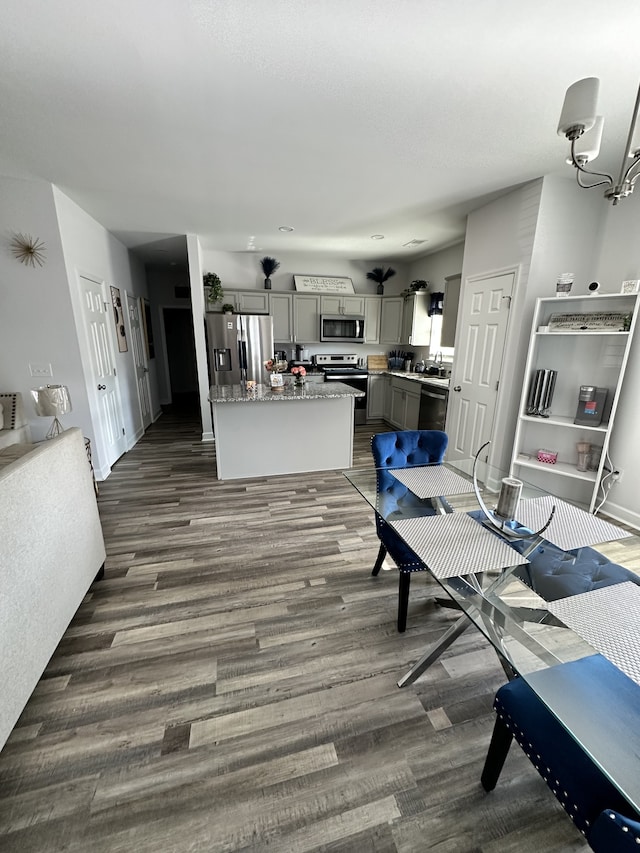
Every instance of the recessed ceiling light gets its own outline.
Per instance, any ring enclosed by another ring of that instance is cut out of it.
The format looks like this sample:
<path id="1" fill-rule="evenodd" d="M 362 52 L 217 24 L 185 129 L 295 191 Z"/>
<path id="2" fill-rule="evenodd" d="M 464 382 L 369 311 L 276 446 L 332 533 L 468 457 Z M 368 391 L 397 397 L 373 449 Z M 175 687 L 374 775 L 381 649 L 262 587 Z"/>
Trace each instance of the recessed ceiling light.
<path id="1" fill-rule="evenodd" d="M 294 228 L 290 226 L 279 226 L 278 230 L 281 232 L 290 232 L 294 231 Z"/>
<path id="2" fill-rule="evenodd" d="M 378 240 L 384 239 L 384 235 L 380 234 L 373 234 L 375 235 L 371 235 L 371 239 Z"/>
<path id="3" fill-rule="evenodd" d="M 402 245 L 405 247 L 411 248 L 416 247 L 428 241 L 421 239 L 413 239 L 408 242 Z"/>

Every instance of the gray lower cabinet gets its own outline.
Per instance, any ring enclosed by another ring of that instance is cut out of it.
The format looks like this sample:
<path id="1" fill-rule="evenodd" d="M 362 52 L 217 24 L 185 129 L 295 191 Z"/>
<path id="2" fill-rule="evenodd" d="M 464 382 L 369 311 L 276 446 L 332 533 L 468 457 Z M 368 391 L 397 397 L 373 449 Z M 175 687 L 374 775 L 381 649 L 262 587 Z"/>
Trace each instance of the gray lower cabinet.
<path id="1" fill-rule="evenodd" d="M 388 390 L 390 382 L 390 376 L 383 374 L 377 375 L 373 374 L 368 376 L 367 391 L 367 421 L 376 421 L 383 420 L 388 417 Z"/>
<path id="2" fill-rule="evenodd" d="M 391 377 L 389 422 L 398 429 L 409 429 L 413 430 L 418 428 L 420 401 L 420 385 L 414 382 L 395 377 Z"/>

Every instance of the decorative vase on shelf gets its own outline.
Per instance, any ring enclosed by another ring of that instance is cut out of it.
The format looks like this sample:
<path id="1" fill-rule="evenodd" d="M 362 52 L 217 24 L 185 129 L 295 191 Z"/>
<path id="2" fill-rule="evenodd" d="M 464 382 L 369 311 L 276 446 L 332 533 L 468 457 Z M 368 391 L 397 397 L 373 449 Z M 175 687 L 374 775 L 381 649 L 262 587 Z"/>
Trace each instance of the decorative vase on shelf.
<path id="1" fill-rule="evenodd" d="M 259 261 L 265 278 L 264 283 L 264 289 L 271 290 L 271 276 L 280 266 L 280 262 L 274 258 L 266 256 Z"/>

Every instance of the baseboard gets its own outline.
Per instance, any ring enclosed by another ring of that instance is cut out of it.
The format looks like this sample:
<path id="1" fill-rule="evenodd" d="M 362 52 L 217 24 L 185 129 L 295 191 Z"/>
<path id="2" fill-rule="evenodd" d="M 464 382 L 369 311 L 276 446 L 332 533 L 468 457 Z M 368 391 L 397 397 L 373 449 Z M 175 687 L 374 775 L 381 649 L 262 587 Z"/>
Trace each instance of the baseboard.
<path id="1" fill-rule="evenodd" d="M 94 463 L 94 476 L 96 480 L 100 482 L 106 480 L 110 474 L 112 470 L 110 466 L 98 467 L 97 468 Z"/>
<path id="2" fill-rule="evenodd" d="M 607 501 L 602 508 L 602 512 L 613 519 L 640 531 L 640 514 L 631 511 L 617 504 Z"/>
<path id="3" fill-rule="evenodd" d="M 129 444 L 127 448 L 127 453 L 131 450 L 144 435 L 144 429 L 140 429 L 136 431 L 131 442 Z"/>

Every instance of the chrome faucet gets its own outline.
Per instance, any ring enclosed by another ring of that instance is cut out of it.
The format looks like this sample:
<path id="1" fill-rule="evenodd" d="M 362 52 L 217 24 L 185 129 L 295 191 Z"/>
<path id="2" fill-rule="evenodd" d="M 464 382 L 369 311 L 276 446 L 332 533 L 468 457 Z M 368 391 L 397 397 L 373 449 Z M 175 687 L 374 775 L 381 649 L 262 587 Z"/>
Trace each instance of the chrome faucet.
<path id="1" fill-rule="evenodd" d="M 440 366 L 442 366 L 443 360 L 443 356 L 441 351 L 438 351 L 435 356 L 434 359 L 434 363 L 436 364 L 440 364 Z"/>

